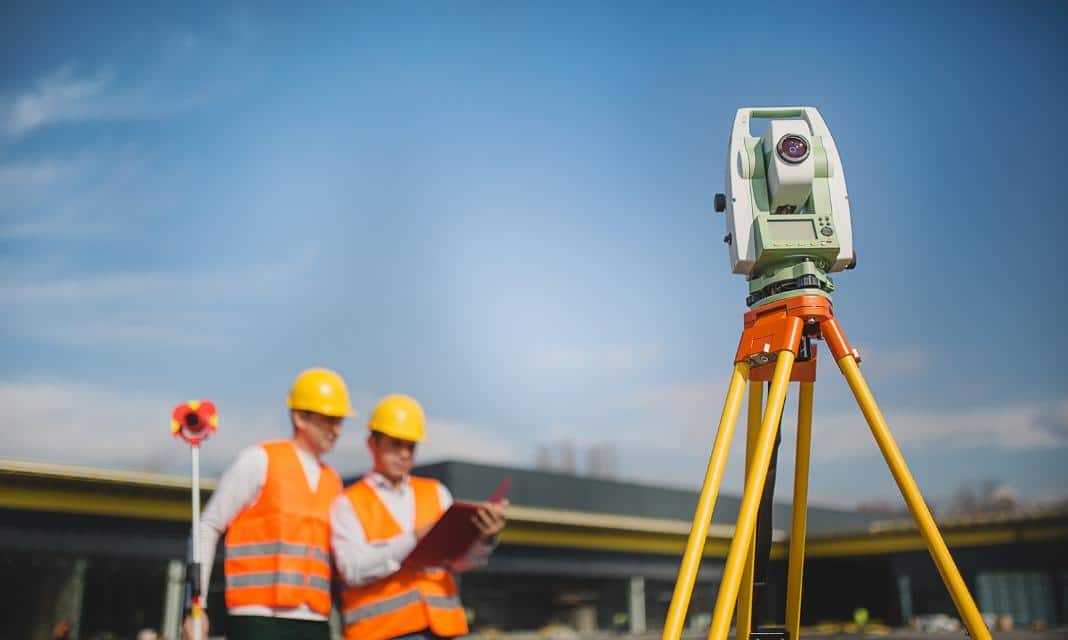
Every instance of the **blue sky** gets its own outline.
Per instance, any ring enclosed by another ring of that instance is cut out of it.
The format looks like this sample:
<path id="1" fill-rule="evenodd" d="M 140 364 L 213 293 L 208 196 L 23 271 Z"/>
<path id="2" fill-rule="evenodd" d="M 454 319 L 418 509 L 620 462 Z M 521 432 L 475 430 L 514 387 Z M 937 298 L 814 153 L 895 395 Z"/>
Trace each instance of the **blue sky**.
<path id="1" fill-rule="evenodd" d="M 701 481 L 744 311 L 745 281 L 731 274 L 712 195 L 723 190 L 724 154 L 733 113 L 740 106 L 804 104 L 819 107 L 837 140 L 849 186 L 859 267 L 837 277 L 836 311 L 922 489 L 937 502 L 963 485 L 998 479 L 1027 499 L 1050 499 L 1068 493 L 1068 375 L 1058 365 L 1065 316 L 1063 178 L 1068 14 L 1060 3 L 893 5 L 845 2 L 740 6 L 537 3 L 388 3 L 304 9 L 211 3 L 167 10 L 134 2 L 87 11 L 43 4 L 5 7 L 0 29 L 0 397 L 0 456 L 185 473 L 185 449 L 167 434 L 167 412 L 177 401 L 206 396 L 220 404 L 222 427 L 205 451 L 205 466 L 215 473 L 244 445 L 285 433 L 284 391 L 299 369 L 322 364 L 343 372 L 364 415 L 385 392 L 402 391 L 421 399 L 431 417 L 431 438 L 419 455 L 529 466 L 543 443 L 616 444 L 620 478 L 695 488 Z M 817 392 L 812 501 L 839 506 L 895 497 L 896 489 L 834 364 L 824 360 Z M 329 460 L 349 473 L 367 465 L 358 418 Z M 724 488 L 742 485 L 738 436 Z M 792 465 L 792 406 L 788 408 L 782 467 Z"/>

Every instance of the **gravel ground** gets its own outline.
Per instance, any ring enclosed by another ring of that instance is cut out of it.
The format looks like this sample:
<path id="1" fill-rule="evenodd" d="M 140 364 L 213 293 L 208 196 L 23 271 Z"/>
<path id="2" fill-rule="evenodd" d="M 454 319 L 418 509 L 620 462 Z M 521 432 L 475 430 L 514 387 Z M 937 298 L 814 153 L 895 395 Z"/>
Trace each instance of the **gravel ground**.
<path id="1" fill-rule="evenodd" d="M 660 634 L 621 635 L 606 632 L 588 633 L 578 633 L 568 630 L 555 630 L 539 632 L 514 632 L 495 634 L 472 634 L 469 638 L 504 640 L 660 640 Z M 969 636 L 963 632 L 936 632 L 926 633 L 909 630 L 892 630 L 888 632 L 872 633 L 832 633 L 802 630 L 801 639 L 816 638 L 831 640 L 870 640 L 878 638 L 888 638 L 892 640 L 966 640 Z M 997 640 L 1068 640 L 1068 627 L 1043 631 L 992 631 L 992 636 Z M 685 633 L 682 640 L 704 640 L 706 636 L 702 634 L 693 634 Z"/>

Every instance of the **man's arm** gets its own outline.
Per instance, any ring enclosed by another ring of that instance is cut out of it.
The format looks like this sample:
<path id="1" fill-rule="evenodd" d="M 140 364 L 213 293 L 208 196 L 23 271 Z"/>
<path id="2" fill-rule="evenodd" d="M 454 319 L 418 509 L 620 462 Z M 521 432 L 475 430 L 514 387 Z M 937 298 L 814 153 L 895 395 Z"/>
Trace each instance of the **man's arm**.
<path id="1" fill-rule="evenodd" d="M 237 516 L 245 509 L 257 500 L 265 482 L 267 470 L 267 453 L 262 447 L 254 446 L 244 450 L 222 476 L 216 489 L 201 515 L 200 526 L 200 557 L 193 560 L 200 563 L 202 580 L 201 587 L 203 594 L 207 593 L 218 540 Z"/>
<path id="2" fill-rule="evenodd" d="M 331 508 L 331 547 L 337 569 L 344 583 L 350 586 L 361 586 L 396 572 L 400 567 L 403 560 L 416 545 L 418 537 L 417 532 L 406 532 L 384 541 L 373 543 L 368 542 L 364 529 L 357 516 L 347 495 L 341 494 L 335 500 Z"/>

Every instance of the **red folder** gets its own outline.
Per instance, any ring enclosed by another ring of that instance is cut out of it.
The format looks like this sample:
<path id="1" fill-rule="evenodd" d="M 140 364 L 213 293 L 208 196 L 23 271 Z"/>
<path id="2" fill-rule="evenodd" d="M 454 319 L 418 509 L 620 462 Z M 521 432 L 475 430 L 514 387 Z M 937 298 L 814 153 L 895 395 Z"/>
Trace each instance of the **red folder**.
<path id="1" fill-rule="evenodd" d="M 402 566 L 412 568 L 442 567 L 447 568 L 462 557 L 478 539 L 480 534 L 472 519 L 482 504 L 459 501 L 455 501 L 403 561 Z M 488 502 L 498 502 L 502 500 L 511 482 L 511 477 L 506 477 L 490 497 Z"/>

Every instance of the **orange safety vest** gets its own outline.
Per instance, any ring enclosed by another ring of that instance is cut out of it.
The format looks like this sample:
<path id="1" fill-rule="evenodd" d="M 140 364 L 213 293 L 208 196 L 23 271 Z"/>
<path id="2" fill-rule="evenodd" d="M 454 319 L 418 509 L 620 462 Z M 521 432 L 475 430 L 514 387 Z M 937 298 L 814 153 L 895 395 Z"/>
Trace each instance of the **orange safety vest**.
<path id="1" fill-rule="evenodd" d="M 305 473 L 292 441 L 283 440 L 260 444 L 268 456 L 266 480 L 258 498 L 230 524 L 225 540 L 226 603 L 228 608 L 259 605 L 275 608 L 293 608 L 303 604 L 323 615 L 328 615 L 331 605 L 330 506 L 343 489 L 340 477 L 332 468 L 322 464 L 317 490 L 313 493 L 309 488 Z"/>
<path id="2" fill-rule="evenodd" d="M 453 577 L 446 570 L 418 570 L 402 567 L 397 572 L 366 585 L 346 588 L 342 594 L 342 612 L 346 640 L 383 640 L 428 629 L 439 636 L 452 637 L 468 633 L 466 618 Z M 404 533 L 370 485 L 360 480 L 345 490 L 370 544 L 391 538 Z M 415 500 L 415 528 L 432 524 L 442 516 L 437 480 L 409 477 Z"/>

